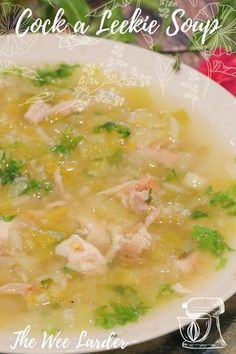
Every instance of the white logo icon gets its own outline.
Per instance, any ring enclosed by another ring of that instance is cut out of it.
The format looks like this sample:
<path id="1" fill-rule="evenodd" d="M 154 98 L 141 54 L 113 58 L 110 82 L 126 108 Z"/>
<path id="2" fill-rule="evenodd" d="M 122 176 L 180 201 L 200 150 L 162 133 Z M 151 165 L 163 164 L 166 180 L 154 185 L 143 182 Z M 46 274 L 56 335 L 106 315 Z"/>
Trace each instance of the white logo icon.
<path id="1" fill-rule="evenodd" d="M 220 298 L 202 297 L 190 298 L 187 302 L 182 304 L 182 308 L 185 310 L 187 317 L 178 317 L 179 326 L 181 335 L 184 340 L 181 347 L 192 349 L 214 349 L 225 348 L 226 344 L 222 336 L 221 331 L 220 324 L 219 315 L 225 312 L 225 308 L 223 300 Z M 183 324 L 190 319 L 191 321 L 188 325 L 184 327 Z M 209 316 L 208 312 L 212 312 Z"/>

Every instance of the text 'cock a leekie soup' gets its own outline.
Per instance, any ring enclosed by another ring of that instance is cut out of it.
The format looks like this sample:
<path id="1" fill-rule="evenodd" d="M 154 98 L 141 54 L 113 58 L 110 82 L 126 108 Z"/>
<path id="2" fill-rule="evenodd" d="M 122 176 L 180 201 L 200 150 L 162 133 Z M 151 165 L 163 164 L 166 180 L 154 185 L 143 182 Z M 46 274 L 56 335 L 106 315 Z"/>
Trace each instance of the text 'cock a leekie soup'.
<path id="1" fill-rule="evenodd" d="M 79 329 L 96 326 L 108 329 L 140 320 L 145 314 L 164 302 L 191 293 L 193 283 L 204 274 L 210 274 L 226 266 L 229 252 L 234 252 L 230 245 L 230 238 L 236 230 L 236 163 L 232 154 L 225 152 L 202 120 L 192 120 L 184 109 L 163 109 L 154 99 L 148 88 L 122 84 L 117 73 L 116 81 L 96 66 L 85 69 L 79 65 L 58 64 L 37 69 L 34 77 L 25 77 L 20 71 L 2 76 L 0 102 L 0 269 L 0 328 L 22 328 L 30 323 L 37 330 L 53 333 L 66 328 Z"/>

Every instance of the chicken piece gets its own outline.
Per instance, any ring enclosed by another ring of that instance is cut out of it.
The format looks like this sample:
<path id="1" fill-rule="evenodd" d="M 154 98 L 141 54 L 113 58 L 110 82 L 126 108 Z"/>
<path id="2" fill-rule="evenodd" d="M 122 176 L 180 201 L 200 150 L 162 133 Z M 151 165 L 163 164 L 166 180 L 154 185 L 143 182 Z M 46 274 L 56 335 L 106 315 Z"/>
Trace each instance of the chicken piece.
<path id="1" fill-rule="evenodd" d="M 112 188 L 99 193 L 100 195 L 104 195 L 106 196 L 114 194 L 118 196 L 121 200 L 123 205 L 127 207 L 130 207 L 133 211 L 137 212 L 150 210 L 150 206 L 148 204 L 150 197 L 150 190 L 158 188 L 157 184 L 152 176 L 146 176 L 139 180 L 130 181 L 124 184 L 116 186 Z"/>
<path id="2" fill-rule="evenodd" d="M 99 250 L 104 251 L 105 251 L 110 242 L 110 238 L 104 226 L 101 221 L 98 220 L 94 217 L 89 216 L 81 214 L 79 216 L 79 221 L 82 227 L 85 234 L 87 235 L 86 240 L 96 246 Z"/>
<path id="3" fill-rule="evenodd" d="M 48 116 L 52 114 L 60 114 L 64 116 L 68 115 L 75 112 L 80 112 L 87 108 L 78 101 L 72 100 L 67 100 L 69 101 L 64 101 L 57 104 L 53 106 L 45 103 L 43 102 L 37 102 L 33 103 L 23 117 L 27 120 L 32 123 L 39 123 L 45 119 Z"/>
<path id="4" fill-rule="evenodd" d="M 153 207 L 152 206 L 151 211 L 147 217 L 146 217 L 145 221 L 145 225 L 147 228 L 156 221 L 156 220 L 160 215 L 161 217 L 161 213 L 162 209 L 161 207 L 155 208 L 157 207 Z"/>
<path id="5" fill-rule="evenodd" d="M 142 145 L 138 146 L 138 151 L 140 155 L 140 158 L 143 158 L 149 161 L 153 161 L 160 164 L 170 167 L 176 166 L 181 159 L 185 154 L 186 153 L 177 152 L 159 148 L 160 147 L 150 147 Z"/>
<path id="6" fill-rule="evenodd" d="M 116 186 L 105 190 L 98 193 L 98 195 L 106 196 L 110 196 L 111 195 L 116 194 L 123 191 L 123 192 L 129 190 L 134 184 L 138 182 L 139 181 L 133 180 L 128 182 L 127 182 L 123 184 L 119 185 Z"/>
<path id="7" fill-rule="evenodd" d="M 128 235 L 122 239 L 124 240 L 121 241 L 119 253 L 123 256 L 127 258 L 135 258 L 141 254 L 144 250 L 149 248 L 151 244 L 152 238 L 152 237 L 147 230 L 144 225 L 141 225 L 137 231 L 135 233 L 131 234 L 126 234 Z"/>
<path id="8" fill-rule="evenodd" d="M 50 110 L 51 106 L 43 102 L 36 102 L 32 104 L 26 113 L 25 112 L 24 118 L 32 123 L 34 123 L 36 124 L 42 121 L 48 114 Z"/>
<path id="9" fill-rule="evenodd" d="M 12 222 L 10 222 L 0 221 L 0 242 L 3 241 L 3 242 L 7 240 L 9 237 L 10 230 L 12 226 Z"/>
<path id="10" fill-rule="evenodd" d="M 73 100 L 67 100 L 69 101 L 64 101 L 57 104 L 51 108 L 49 114 L 60 114 L 64 116 L 66 116 L 72 113 L 81 112 L 87 107 L 79 101 Z"/>
<path id="11" fill-rule="evenodd" d="M 185 273 L 189 273 L 192 271 L 197 267 L 200 255 L 201 254 L 197 251 L 191 251 L 186 257 L 178 258 L 175 262 L 176 267 L 182 272 Z"/>
<path id="12" fill-rule="evenodd" d="M 62 177 L 59 170 L 57 170 L 54 175 L 54 178 L 56 186 L 58 190 L 64 199 L 68 199 L 69 196 L 68 195 L 65 190 L 63 183 Z"/>
<path id="13" fill-rule="evenodd" d="M 26 295 L 35 290 L 35 286 L 31 284 L 19 283 L 10 283 L 0 287 L 0 294 L 11 294 Z"/>
<path id="14" fill-rule="evenodd" d="M 10 231 L 12 227 L 13 222 L 8 222 L 0 221 L 0 255 L 2 254 L 7 255 L 5 254 L 9 253 L 9 242 Z"/>
<path id="15" fill-rule="evenodd" d="M 106 264 L 107 262 L 104 256 L 99 252 L 97 248 L 77 235 L 72 235 L 69 239 L 65 240 L 56 247 L 56 254 L 65 257 L 68 261 L 67 266 L 71 269 L 83 273 L 102 273 L 106 271 Z"/>

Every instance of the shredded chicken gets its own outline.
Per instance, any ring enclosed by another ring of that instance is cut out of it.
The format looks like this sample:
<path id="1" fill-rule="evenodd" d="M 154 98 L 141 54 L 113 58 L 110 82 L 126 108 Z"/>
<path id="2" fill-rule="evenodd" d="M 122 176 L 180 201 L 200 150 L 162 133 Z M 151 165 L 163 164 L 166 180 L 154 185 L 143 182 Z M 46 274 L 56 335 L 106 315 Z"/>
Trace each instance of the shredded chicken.
<path id="1" fill-rule="evenodd" d="M 150 206 L 148 204 L 150 197 L 150 190 L 157 188 L 157 184 L 152 176 L 146 176 L 139 180 L 133 180 L 121 185 L 119 185 L 101 192 L 98 194 L 101 195 L 108 196 L 114 194 L 118 196 L 121 200 L 123 205 L 131 208 L 134 212 L 146 211 L 150 210 Z"/>
<path id="2" fill-rule="evenodd" d="M 29 121 L 36 124 L 42 121 L 47 116 L 49 111 L 50 111 L 51 106 L 43 102 L 37 102 L 33 103 L 25 114 L 24 118 Z"/>
<path id="3" fill-rule="evenodd" d="M 0 294 L 11 294 L 26 295 L 35 289 L 35 286 L 31 284 L 17 283 L 10 283 L 0 287 Z"/>
<path id="4" fill-rule="evenodd" d="M 121 243 L 119 253 L 123 256 L 127 257 L 128 258 L 134 258 L 140 255 L 144 250 L 149 248 L 151 244 L 152 238 L 152 237 L 149 233 L 145 227 L 145 226 L 141 225 L 140 227 L 135 233 L 131 234 L 127 234 L 125 238 L 124 237 Z"/>
<path id="5" fill-rule="evenodd" d="M 142 158 L 167 166 L 175 166 L 181 159 L 184 155 L 184 153 L 171 151 L 170 150 L 162 149 L 158 147 L 150 147 L 142 145 L 138 145 L 138 151 Z"/>
<path id="6" fill-rule="evenodd" d="M 65 205 L 66 203 L 66 202 L 62 200 L 59 200 L 52 202 L 47 205 L 47 209 L 49 209 L 61 207 Z"/>
<path id="7" fill-rule="evenodd" d="M 0 254 L 4 254 L 8 253 L 9 249 L 9 245 L 8 240 L 9 242 L 10 231 L 12 227 L 13 222 L 8 222 L 0 221 Z"/>
<path id="8" fill-rule="evenodd" d="M 24 118 L 30 122 L 33 123 L 39 123 L 45 119 L 48 116 L 52 114 L 56 114 L 58 113 L 64 116 L 71 114 L 69 113 L 79 112 L 83 111 L 85 107 L 78 101 L 70 100 L 66 101 L 64 101 L 57 104 L 53 106 L 40 101 L 38 102 L 33 103 L 25 114 Z"/>
<path id="9" fill-rule="evenodd" d="M 175 264 L 176 266 L 181 272 L 188 273 L 194 270 L 194 268 L 196 268 L 198 264 L 199 258 L 200 255 L 198 251 L 194 251 L 190 253 L 186 257 L 180 258 L 179 257 L 176 261 L 175 259 Z"/>
<path id="10" fill-rule="evenodd" d="M 79 221 L 83 229 L 83 233 L 87 235 L 86 240 L 90 243 L 91 243 L 100 249 L 104 251 L 107 246 L 109 245 L 110 239 L 110 238 L 107 231 L 106 230 L 104 225 L 98 220 L 94 217 L 88 216 L 84 214 L 80 214 L 79 217 Z"/>
<path id="11" fill-rule="evenodd" d="M 116 255 L 123 257 L 127 259 L 137 259 L 146 248 L 147 250 L 150 246 L 152 241 L 152 237 L 144 224 L 134 225 L 129 231 L 122 233 L 118 231 L 113 232 L 111 235 L 112 242 L 110 250 L 106 256 L 108 261 L 112 261 Z"/>
<path id="12" fill-rule="evenodd" d="M 68 195 L 65 190 L 63 184 L 62 177 L 59 170 L 58 169 L 55 173 L 54 177 L 56 186 L 61 194 L 63 198 L 67 199 L 68 197 Z"/>
<path id="13" fill-rule="evenodd" d="M 160 207 L 157 208 L 153 207 L 152 206 L 151 211 L 147 217 L 146 217 L 145 221 L 145 225 L 147 228 L 156 221 L 156 220 L 161 214 L 161 212 L 162 208 Z"/>
<path id="14" fill-rule="evenodd" d="M 105 271 L 107 262 L 104 256 L 99 252 L 97 248 L 77 235 L 72 235 L 69 239 L 65 240 L 56 247 L 56 254 L 65 257 L 68 261 L 67 266 L 73 270 L 84 273 L 101 273 Z"/>

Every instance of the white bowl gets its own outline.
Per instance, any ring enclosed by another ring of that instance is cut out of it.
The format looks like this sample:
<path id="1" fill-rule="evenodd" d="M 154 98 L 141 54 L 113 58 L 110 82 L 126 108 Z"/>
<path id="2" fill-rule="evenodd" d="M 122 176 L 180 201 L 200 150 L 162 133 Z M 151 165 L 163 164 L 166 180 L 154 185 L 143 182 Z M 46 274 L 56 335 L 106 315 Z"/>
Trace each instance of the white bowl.
<path id="1" fill-rule="evenodd" d="M 234 97 L 211 80 L 189 67 L 182 65 L 181 70 L 176 73 L 170 70 L 171 64 L 171 59 L 135 46 L 123 44 L 107 40 L 88 39 L 66 35 L 28 35 L 21 39 L 12 36 L 0 36 L 0 67 L 6 66 L 6 61 L 13 62 L 18 65 L 26 67 L 33 64 L 41 65 L 46 63 L 67 62 L 74 62 L 84 64 L 98 64 L 105 63 L 111 57 L 111 53 L 114 48 L 119 48 L 122 53 L 122 60 L 128 65 L 119 70 L 128 74 L 135 66 L 139 73 L 150 77 L 153 88 L 158 88 L 162 83 L 166 99 L 173 99 L 178 107 L 183 107 L 194 115 L 193 107 L 199 115 L 203 115 L 212 125 L 218 134 L 220 139 L 227 139 L 230 148 L 236 144 L 236 127 Z M 185 316 L 181 305 L 186 299 L 182 298 L 150 312 L 137 323 L 114 329 L 116 334 L 131 345 L 151 340 L 178 329 L 177 317 Z M 236 292 L 236 258 L 233 251 L 229 256 L 229 261 L 226 268 L 217 272 L 209 278 L 203 280 L 196 290 L 188 297 L 218 297 L 226 300 Z M 79 335 L 69 335 L 72 344 L 68 350 L 42 349 L 39 345 L 32 349 L 25 349 L 19 348 L 14 351 L 9 348 L 14 342 L 15 336 L 11 333 L 1 332 L 0 337 L 0 352 L 8 353 L 12 352 L 23 353 L 61 353 L 68 352 L 83 353 L 97 351 L 90 348 L 75 349 Z M 110 331 L 95 329 L 89 332 L 88 337 L 101 340 L 106 339 Z M 194 86 L 197 82 L 198 92 L 194 94 Z M 190 321 L 186 319 L 182 324 L 186 324 Z M 233 246 L 236 246 L 236 241 L 233 241 Z"/>

